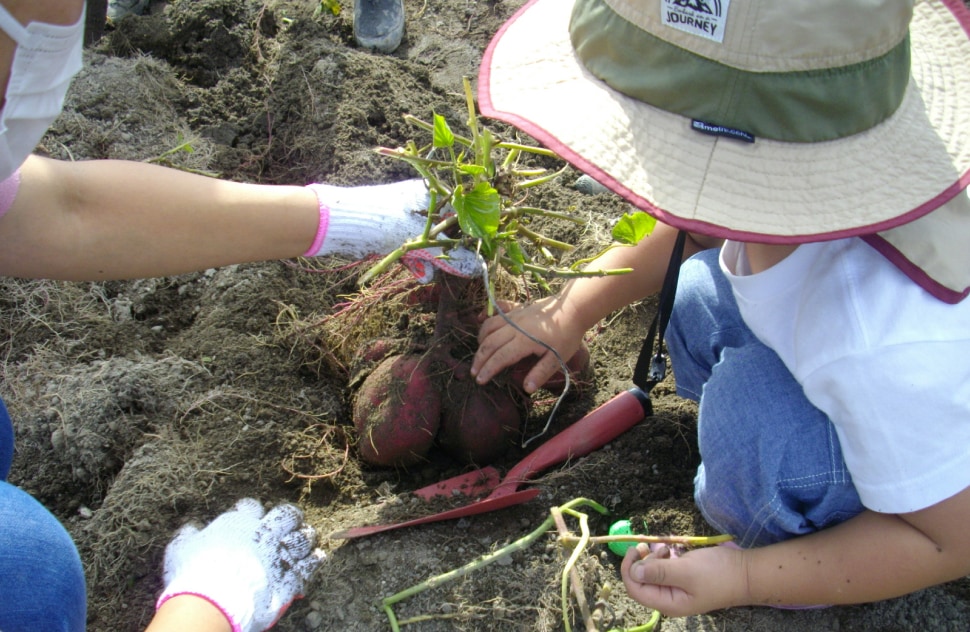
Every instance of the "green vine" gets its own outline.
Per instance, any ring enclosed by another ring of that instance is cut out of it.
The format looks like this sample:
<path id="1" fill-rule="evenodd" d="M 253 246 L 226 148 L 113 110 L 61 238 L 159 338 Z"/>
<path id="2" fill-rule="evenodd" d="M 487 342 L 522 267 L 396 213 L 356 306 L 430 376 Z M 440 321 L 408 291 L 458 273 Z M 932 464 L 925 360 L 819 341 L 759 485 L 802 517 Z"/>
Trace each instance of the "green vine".
<path id="1" fill-rule="evenodd" d="M 556 253 L 562 254 L 573 250 L 573 246 L 540 233 L 531 225 L 534 218 L 543 217 L 584 226 L 585 220 L 574 215 L 524 205 L 528 190 L 554 180 L 568 169 L 567 164 L 554 170 L 521 165 L 527 156 L 557 159 L 556 154 L 548 149 L 500 140 L 488 129 L 478 123 L 470 82 L 465 78 L 464 83 L 470 136 L 456 135 L 443 117 L 435 113 L 431 123 L 407 114 L 405 120 L 431 137 L 430 143 L 419 146 L 412 140 L 399 149 L 377 148 L 379 154 L 407 162 L 428 183 L 430 198 L 427 221 L 423 232 L 384 257 L 363 274 L 358 283 L 367 284 L 411 250 L 441 246 L 444 258 L 452 248 L 463 247 L 480 254 L 493 280 L 499 267 L 515 275 L 527 275 L 546 290 L 549 279 L 626 274 L 630 269 L 584 271 L 583 266 L 591 259 L 583 259 L 565 267 L 558 265 Z M 616 245 L 633 245 L 652 231 L 655 220 L 645 213 L 624 214 L 611 233 Z"/>
<path id="2" fill-rule="evenodd" d="M 561 605 L 564 629 L 568 632 L 572 630 L 569 615 L 569 582 L 573 581 L 573 591 L 580 603 L 580 609 L 584 618 L 589 622 L 591 618 L 575 568 L 576 561 L 592 544 L 625 541 L 677 544 L 690 547 L 714 545 L 732 539 L 725 535 L 708 537 L 694 536 L 653 536 L 637 535 L 591 536 L 588 526 L 588 514 L 581 512 L 580 508 L 587 507 L 603 515 L 610 513 L 605 507 L 589 499 L 577 498 L 550 510 L 550 516 L 537 528 L 528 534 L 496 550 L 482 556 L 458 568 L 433 577 L 383 599 L 379 605 L 387 616 L 393 632 L 400 632 L 401 626 L 426 620 L 428 616 L 420 616 L 399 622 L 394 610 L 394 605 L 416 595 L 472 573 L 516 552 L 526 549 L 544 535 L 555 529 L 559 531 L 559 542 L 573 550 L 563 568 L 561 584 Z M 609 630 L 609 632 L 651 632 L 660 620 L 660 612 L 654 611 L 648 621 L 631 628 Z M 566 526 L 562 516 L 569 516 L 578 520 L 581 532 L 579 536 L 573 535 Z"/>

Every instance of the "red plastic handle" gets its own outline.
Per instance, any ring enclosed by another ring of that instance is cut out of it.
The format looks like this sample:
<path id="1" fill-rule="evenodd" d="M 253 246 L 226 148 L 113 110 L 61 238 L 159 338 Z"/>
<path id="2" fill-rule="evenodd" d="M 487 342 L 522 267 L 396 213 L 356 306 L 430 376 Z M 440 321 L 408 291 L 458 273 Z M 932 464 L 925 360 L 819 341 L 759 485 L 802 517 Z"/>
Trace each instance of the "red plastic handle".
<path id="1" fill-rule="evenodd" d="M 507 473 L 500 486 L 495 489 L 490 496 L 508 493 L 537 473 L 568 459 L 585 455 L 599 448 L 625 432 L 644 419 L 651 410 L 650 399 L 638 388 L 633 388 L 619 394 L 592 411 L 546 442 L 524 458 Z"/>

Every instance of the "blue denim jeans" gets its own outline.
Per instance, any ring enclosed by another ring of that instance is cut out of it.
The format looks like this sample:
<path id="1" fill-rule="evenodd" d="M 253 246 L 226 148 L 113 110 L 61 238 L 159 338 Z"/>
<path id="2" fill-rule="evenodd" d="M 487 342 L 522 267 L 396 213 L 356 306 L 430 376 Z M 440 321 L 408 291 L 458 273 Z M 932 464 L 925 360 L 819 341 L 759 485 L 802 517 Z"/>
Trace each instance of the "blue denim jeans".
<path id="1" fill-rule="evenodd" d="M 729 282 L 718 267 L 718 250 L 708 250 L 692 257 L 682 265 L 674 309 L 665 337 L 679 395 L 698 401 L 698 442 L 702 461 L 695 478 L 695 502 L 707 521 L 719 531 L 733 535 L 741 547 L 765 545 L 834 526 L 864 510 L 843 459 L 840 444 L 830 419 L 807 400 L 802 389 L 776 354 L 753 335 L 741 318 Z"/>
<path id="2" fill-rule="evenodd" d="M 77 549 L 67 532 L 57 519 L 29 494 L 6 482 L 13 456 L 13 427 L 6 409 L 0 399 L 0 629 L 4 632 L 83 632 L 86 622 L 86 592 L 82 565 Z"/>

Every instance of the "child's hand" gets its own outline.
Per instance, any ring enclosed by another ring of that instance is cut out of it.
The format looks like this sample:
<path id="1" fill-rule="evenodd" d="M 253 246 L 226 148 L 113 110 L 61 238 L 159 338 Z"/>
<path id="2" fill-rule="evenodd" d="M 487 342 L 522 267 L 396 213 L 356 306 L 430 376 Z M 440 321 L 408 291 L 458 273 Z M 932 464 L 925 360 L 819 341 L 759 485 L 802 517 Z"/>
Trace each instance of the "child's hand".
<path id="1" fill-rule="evenodd" d="M 478 383 L 485 384 L 503 370 L 530 356 L 535 356 L 537 360 L 535 365 L 526 376 L 522 385 L 526 392 L 531 393 L 535 391 L 562 369 L 558 358 L 546 347 L 525 335 L 499 314 L 484 321 L 479 331 L 479 348 L 474 356 L 471 370 Z M 560 354 L 562 361 L 566 363 L 581 346 L 584 330 L 574 331 L 559 297 L 548 297 L 522 307 L 506 303 L 499 303 L 508 318 L 534 338 L 540 340 Z"/>
<path id="2" fill-rule="evenodd" d="M 621 567 L 621 574 L 628 593 L 634 600 L 667 616 L 685 616 L 748 603 L 743 550 L 719 546 L 696 549 L 674 558 L 666 546 L 659 546 L 651 553 L 647 545 L 642 544 L 627 551 Z"/>

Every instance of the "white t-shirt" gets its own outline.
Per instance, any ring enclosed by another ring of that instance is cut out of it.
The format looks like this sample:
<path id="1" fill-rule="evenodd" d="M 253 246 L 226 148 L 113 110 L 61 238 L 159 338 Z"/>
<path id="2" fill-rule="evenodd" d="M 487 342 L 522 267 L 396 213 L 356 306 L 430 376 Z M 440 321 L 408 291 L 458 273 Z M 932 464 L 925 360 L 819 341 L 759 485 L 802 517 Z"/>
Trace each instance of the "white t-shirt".
<path id="1" fill-rule="evenodd" d="M 813 404 L 828 415 L 836 428 L 847 465 L 864 506 L 888 514 L 918 511 L 946 499 L 970 486 L 970 299 L 954 305 L 939 302 L 901 273 L 894 265 L 858 238 L 802 245 L 781 262 L 760 274 L 748 275 L 744 244 L 728 241 L 722 249 L 720 265 L 733 287 L 742 317 L 755 335 L 782 358 Z"/>

